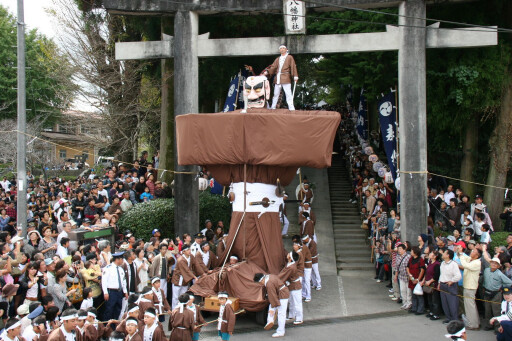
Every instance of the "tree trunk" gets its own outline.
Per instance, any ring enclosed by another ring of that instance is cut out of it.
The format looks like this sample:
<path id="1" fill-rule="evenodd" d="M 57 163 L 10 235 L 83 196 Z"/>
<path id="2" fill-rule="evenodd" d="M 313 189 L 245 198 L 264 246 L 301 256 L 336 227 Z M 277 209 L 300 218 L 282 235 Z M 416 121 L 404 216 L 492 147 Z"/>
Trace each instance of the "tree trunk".
<path id="1" fill-rule="evenodd" d="M 489 141 L 490 147 L 490 163 L 487 181 L 487 185 L 502 187 L 506 187 L 507 174 L 512 150 L 512 82 L 509 82 L 504 89 L 501 104 L 501 108 L 496 122 L 496 126 Z M 498 215 L 503 211 L 504 194 L 505 190 L 491 187 L 486 187 L 484 198 L 485 202 L 488 206 L 488 212 L 494 225 L 495 229 L 501 225 Z"/>
<path id="2" fill-rule="evenodd" d="M 461 179 L 474 182 L 474 176 L 473 171 L 477 165 L 478 157 L 478 140 L 479 118 L 476 113 L 467 123 L 465 137 L 463 148 L 463 156 L 461 164 L 460 175 Z M 475 194 L 475 185 L 467 182 L 461 182 L 461 187 L 464 193 L 473 198 Z"/>

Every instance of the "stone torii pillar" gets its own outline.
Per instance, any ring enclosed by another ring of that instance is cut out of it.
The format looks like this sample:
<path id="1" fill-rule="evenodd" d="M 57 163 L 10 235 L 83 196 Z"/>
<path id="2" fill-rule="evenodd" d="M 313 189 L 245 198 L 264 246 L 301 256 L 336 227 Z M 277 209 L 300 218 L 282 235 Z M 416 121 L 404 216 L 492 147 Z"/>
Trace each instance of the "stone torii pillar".
<path id="1" fill-rule="evenodd" d="M 400 143 L 399 147 L 400 171 L 418 172 L 427 170 L 427 141 L 426 98 L 426 43 L 427 29 L 425 20 L 413 18 L 426 18 L 426 6 L 424 0 L 409 0 L 401 3 L 399 7 L 399 25 L 405 25 L 400 27 L 400 46 L 398 54 L 398 88 L 399 101 L 398 105 L 399 115 L 399 133 Z M 427 173 L 401 173 L 400 178 L 400 188 L 401 236 L 404 241 L 415 242 L 418 235 L 426 231 L 428 210 L 427 193 Z"/>
<path id="2" fill-rule="evenodd" d="M 173 44 L 174 64 L 174 116 L 199 112 L 198 100 L 199 96 L 198 39 L 198 14 L 191 11 L 177 11 L 174 20 L 174 40 Z M 195 174 L 183 174 L 178 172 L 197 172 L 197 166 L 182 166 L 178 165 L 176 142 L 174 140 L 175 170 L 179 173 L 175 173 L 175 214 L 174 221 L 175 231 L 180 234 L 187 233 L 193 234 L 199 230 L 199 199 L 198 182 Z"/>

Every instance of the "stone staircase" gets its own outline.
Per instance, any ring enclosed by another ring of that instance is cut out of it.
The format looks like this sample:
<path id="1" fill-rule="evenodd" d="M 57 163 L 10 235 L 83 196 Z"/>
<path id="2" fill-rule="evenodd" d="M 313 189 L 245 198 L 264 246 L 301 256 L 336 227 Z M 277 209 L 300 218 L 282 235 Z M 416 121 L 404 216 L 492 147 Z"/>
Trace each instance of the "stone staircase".
<path id="1" fill-rule="evenodd" d="M 367 243 L 366 235 L 365 231 L 361 229 L 361 223 L 359 211 L 357 204 L 353 204 L 349 201 L 350 195 L 352 189 L 348 171 L 345 165 L 345 161 L 338 155 L 334 155 L 332 162 L 332 166 L 328 169 L 329 185 L 331 204 L 332 220 L 335 243 L 336 260 L 336 264 L 338 272 L 342 271 L 361 270 L 373 270 L 374 266 L 370 261 L 370 249 Z"/>

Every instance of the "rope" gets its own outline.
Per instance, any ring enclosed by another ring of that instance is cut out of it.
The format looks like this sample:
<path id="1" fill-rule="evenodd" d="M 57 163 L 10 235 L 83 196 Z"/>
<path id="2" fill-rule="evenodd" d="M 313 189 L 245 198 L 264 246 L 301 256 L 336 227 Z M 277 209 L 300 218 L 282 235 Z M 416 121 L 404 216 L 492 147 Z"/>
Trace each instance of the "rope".
<path id="1" fill-rule="evenodd" d="M 442 175 L 425 170 L 426 171 L 399 171 L 399 173 L 408 174 L 429 174 L 457 181 L 464 182 L 481 186 L 485 187 L 489 187 L 504 190 L 510 190 L 509 188 L 485 184 L 457 178 L 448 176 Z"/>
<path id="2" fill-rule="evenodd" d="M 84 153 L 84 150 L 81 150 L 77 149 L 67 146 L 56 143 L 30 134 L 25 132 L 22 132 L 16 129 L 17 130 L 4 131 L 0 131 L 0 133 L 20 133 L 24 135 L 28 136 L 53 145 L 69 149 L 80 153 Z M 198 172 L 194 172 L 176 171 L 165 169 L 158 168 L 154 168 L 155 170 L 165 172 L 170 172 L 176 174 L 188 174 L 193 175 L 198 174 Z M 115 162 L 133 166 L 135 166 L 135 164 L 115 159 L 112 159 L 113 162 Z M 95 159 L 101 155 L 95 154 L 93 153 L 92 155 Z"/>
<path id="3" fill-rule="evenodd" d="M 202 324 L 196 325 L 195 328 L 199 328 L 204 326 L 207 325 L 217 322 L 220 320 L 220 317 L 216 319 L 211 321 L 206 322 Z M 243 313 L 245 313 L 245 309 L 242 309 L 234 313 L 236 315 Z"/>
<path id="4" fill-rule="evenodd" d="M 439 289 L 436 287 L 430 286 L 426 286 L 433 289 L 437 291 L 442 292 L 449 295 L 455 296 L 466 299 L 470 299 L 483 302 L 495 304 L 501 304 L 501 302 L 487 300 L 478 298 L 468 297 L 461 295 L 455 294 Z"/>

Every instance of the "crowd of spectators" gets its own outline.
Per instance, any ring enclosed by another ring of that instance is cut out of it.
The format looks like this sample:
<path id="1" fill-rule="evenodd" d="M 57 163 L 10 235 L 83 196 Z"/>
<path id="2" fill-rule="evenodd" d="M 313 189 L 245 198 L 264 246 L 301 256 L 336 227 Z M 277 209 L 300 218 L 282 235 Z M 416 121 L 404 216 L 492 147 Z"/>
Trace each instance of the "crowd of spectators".
<path id="1" fill-rule="evenodd" d="M 356 118 L 348 114 L 340 127 L 341 139 L 341 149 L 349 165 L 353 182 L 353 190 L 350 200 L 354 205 L 359 204 L 361 211 L 362 228 L 367 230 L 372 250 L 372 257 L 375 263 L 375 280 L 387 285 L 389 298 L 400 304 L 400 308 L 414 314 L 424 316 L 432 320 L 442 320 L 446 325 L 453 321 L 463 321 L 467 329 L 478 330 L 482 325 L 485 330 L 495 330 L 499 337 L 510 336 L 508 321 L 512 320 L 512 314 L 507 315 L 508 301 L 512 301 L 512 234 L 507 235 L 506 244 L 490 248 L 495 228 L 505 221 L 504 230 L 512 233 L 512 207 L 505 207 L 499 221 L 493 224 L 480 194 L 472 198 L 443 178 L 428 174 L 428 219 L 423 228 L 424 232 L 417 236 L 417 240 L 402 240 L 400 228 L 400 215 L 399 192 L 392 181 L 379 175 L 373 168 L 372 156 L 373 150 L 359 137 L 355 128 Z"/>

